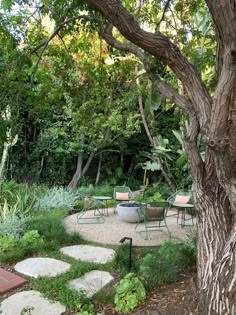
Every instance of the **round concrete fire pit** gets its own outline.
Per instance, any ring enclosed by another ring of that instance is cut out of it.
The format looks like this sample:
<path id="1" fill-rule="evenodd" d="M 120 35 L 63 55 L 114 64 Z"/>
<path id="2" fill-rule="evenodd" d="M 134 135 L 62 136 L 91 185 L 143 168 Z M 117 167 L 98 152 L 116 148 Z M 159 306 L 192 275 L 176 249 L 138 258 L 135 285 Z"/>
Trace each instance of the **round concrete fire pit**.
<path id="1" fill-rule="evenodd" d="M 137 210 L 138 209 L 141 207 L 146 207 L 146 204 L 144 203 L 130 202 L 126 203 L 121 203 L 117 205 L 116 209 L 118 214 L 121 219 L 127 222 L 134 223 L 144 221 L 139 218 L 139 216 Z"/>

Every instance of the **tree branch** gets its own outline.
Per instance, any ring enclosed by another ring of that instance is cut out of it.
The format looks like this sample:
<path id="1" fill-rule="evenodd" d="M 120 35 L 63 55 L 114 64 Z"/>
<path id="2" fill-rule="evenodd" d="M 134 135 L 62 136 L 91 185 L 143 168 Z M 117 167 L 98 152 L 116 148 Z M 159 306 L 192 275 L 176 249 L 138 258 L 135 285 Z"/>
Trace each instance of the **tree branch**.
<path id="1" fill-rule="evenodd" d="M 86 1 L 100 11 L 105 18 L 117 28 L 124 37 L 145 51 L 156 57 L 162 62 L 170 67 L 184 86 L 189 98 L 194 106 L 200 125 L 201 130 L 204 135 L 208 133 L 209 122 L 211 113 L 211 105 L 212 101 L 211 97 L 203 83 L 195 67 L 191 64 L 188 61 L 182 54 L 177 46 L 168 38 L 161 33 L 151 33 L 141 28 L 137 20 L 124 8 L 119 0 L 88 0 Z"/>
<path id="2" fill-rule="evenodd" d="M 232 43 L 232 41 L 236 41 L 236 22 L 235 18 L 236 10 L 236 5 L 235 0 L 214 1 L 210 0 L 206 0 L 207 5 L 211 14 L 213 20 L 217 30 L 218 38 L 225 46 L 230 46 Z"/>
<path id="3" fill-rule="evenodd" d="M 167 11 L 169 8 L 169 7 L 171 0 L 167 0 L 166 5 L 165 3 L 164 9 L 162 15 L 162 16 L 158 22 L 156 26 L 156 32 L 158 32 L 161 22 L 163 22 L 165 18 L 165 15 Z"/>
<path id="4" fill-rule="evenodd" d="M 138 57 L 143 64 L 147 74 L 149 78 L 152 82 L 155 88 L 159 90 L 165 97 L 172 101 L 180 108 L 185 112 L 190 113 L 193 109 L 191 102 L 188 101 L 175 90 L 175 89 L 165 82 L 156 74 L 151 71 L 151 68 L 147 58 L 142 50 L 132 43 L 126 44 L 120 42 L 115 39 L 112 34 L 112 30 L 113 26 L 109 23 L 106 28 L 100 31 L 100 35 L 108 44 L 117 49 L 123 51 L 127 52 L 132 53 Z"/>

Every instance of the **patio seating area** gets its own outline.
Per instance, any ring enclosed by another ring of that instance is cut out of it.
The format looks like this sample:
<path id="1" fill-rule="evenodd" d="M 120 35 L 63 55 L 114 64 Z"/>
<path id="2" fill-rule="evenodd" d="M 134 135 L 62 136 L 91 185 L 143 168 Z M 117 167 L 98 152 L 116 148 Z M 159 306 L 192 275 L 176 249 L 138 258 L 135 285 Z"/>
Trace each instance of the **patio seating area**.
<path id="1" fill-rule="evenodd" d="M 169 238 L 167 229 L 163 227 L 161 231 L 154 231 L 149 233 L 147 240 L 143 239 L 140 235 L 135 232 L 136 223 L 131 223 L 123 221 L 118 215 L 117 213 L 114 213 L 113 208 L 108 208 L 108 216 L 106 216 L 104 222 L 101 224 L 77 224 L 77 214 L 71 215 L 65 218 L 64 222 L 68 232 L 79 232 L 82 237 L 87 240 L 92 241 L 103 244 L 118 245 L 120 241 L 123 237 L 131 237 L 133 240 L 133 246 L 154 246 L 158 245 L 163 241 Z M 169 230 L 171 237 L 177 237 L 184 238 L 189 227 L 181 227 L 177 222 L 177 210 L 173 208 L 173 209 L 168 210 L 168 215 L 166 220 Z M 93 220 L 95 211 L 91 210 L 87 212 L 87 218 L 91 217 L 92 222 Z M 141 230 L 145 228 L 144 223 L 140 223 L 140 228 Z M 195 228 L 193 225 L 191 228 Z"/>

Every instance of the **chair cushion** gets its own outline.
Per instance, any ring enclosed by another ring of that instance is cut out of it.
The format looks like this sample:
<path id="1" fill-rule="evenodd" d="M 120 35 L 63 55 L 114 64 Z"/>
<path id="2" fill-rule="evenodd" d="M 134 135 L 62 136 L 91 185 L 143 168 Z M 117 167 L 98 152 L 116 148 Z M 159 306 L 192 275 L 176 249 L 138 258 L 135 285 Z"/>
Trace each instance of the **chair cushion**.
<path id="1" fill-rule="evenodd" d="M 148 220 L 148 218 L 164 219 L 163 218 L 165 208 L 163 207 L 147 207 L 145 210 L 145 214 Z"/>
<path id="2" fill-rule="evenodd" d="M 174 202 L 177 203 L 181 204 L 185 204 L 188 203 L 189 199 L 190 201 L 190 196 L 188 196 L 176 195 L 175 200 Z"/>
<path id="3" fill-rule="evenodd" d="M 129 193 L 127 192 L 122 193 L 120 192 L 116 192 L 116 199 L 119 200 L 129 200 Z"/>

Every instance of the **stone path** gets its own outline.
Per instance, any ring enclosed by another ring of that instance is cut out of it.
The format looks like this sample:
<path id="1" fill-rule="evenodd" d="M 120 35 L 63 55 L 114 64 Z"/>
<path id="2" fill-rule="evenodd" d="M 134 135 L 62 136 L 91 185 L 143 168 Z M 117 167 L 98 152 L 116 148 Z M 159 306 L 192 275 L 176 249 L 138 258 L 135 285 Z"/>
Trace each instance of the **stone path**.
<path id="1" fill-rule="evenodd" d="M 41 296 L 40 292 L 34 291 L 23 291 L 10 296 L 0 304 L 0 314 L 5 315 L 20 315 L 23 308 L 24 310 L 30 309 L 32 315 L 40 315 L 44 314 L 51 315 L 60 315 L 66 311 L 65 307 L 59 303 L 52 303 Z M 43 277 L 53 277 L 67 271 L 71 266 L 70 264 L 53 258 L 35 257 L 37 258 L 29 258 L 20 262 L 15 265 L 15 270 L 28 276 L 36 278 L 40 276 Z M 64 254 L 79 260 L 100 263 L 105 263 L 109 262 L 114 258 L 115 252 L 111 249 L 101 247 L 85 245 L 75 245 L 61 248 L 60 251 Z M 69 281 L 67 285 L 73 289 L 78 290 L 76 291 L 84 290 L 89 298 L 91 297 L 98 291 L 113 280 L 112 275 L 108 272 L 98 270 L 94 270 L 84 274 L 82 277 Z M 12 279 L 17 276 L 12 273 L 8 273 L 4 269 L 2 274 L 7 273 L 11 275 Z M 2 280 L 1 277 L 1 268 L 0 271 L 0 289 Z"/>
<path id="2" fill-rule="evenodd" d="M 36 257 L 38 258 L 29 258 L 24 260 L 20 262 L 15 265 L 15 270 L 23 274 L 36 278 L 40 276 L 45 277 L 52 277 L 57 276 L 57 275 L 67 271 L 70 267 L 70 264 L 61 261 L 56 259 L 50 258 Z"/>
<path id="3" fill-rule="evenodd" d="M 76 245 L 72 246 L 69 246 L 61 248 L 60 251 L 65 255 L 67 255 L 74 258 L 78 260 L 93 262 L 98 263 L 106 263 L 110 261 L 114 258 L 115 252 L 114 250 L 102 247 L 93 246 L 85 245 Z"/>
<path id="4" fill-rule="evenodd" d="M 59 303 L 52 303 L 42 297 L 40 292 L 34 291 L 24 291 L 15 294 L 4 300 L 0 305 L 0 315 L 20 315 L 23 309 L 32 309 L 30 314 L 35 315 L 40 315 L 44 314 L 51 315 L 60 315 L 66 311 L 66 307 Z"/>
<path id="5" fill-rule="evenodd" d="M 93 270 L 84 274 L 84 276 L 74 280 L 70 281 L 69 286 L 74 289 L 78 291 L 83 290 L 85 291 L 87 296 L 91 297 L 98 291 L 108 284 L 114 279 L 109 272 L 101 271 L 97 270 Z"/>

